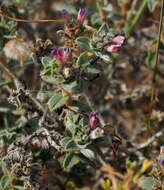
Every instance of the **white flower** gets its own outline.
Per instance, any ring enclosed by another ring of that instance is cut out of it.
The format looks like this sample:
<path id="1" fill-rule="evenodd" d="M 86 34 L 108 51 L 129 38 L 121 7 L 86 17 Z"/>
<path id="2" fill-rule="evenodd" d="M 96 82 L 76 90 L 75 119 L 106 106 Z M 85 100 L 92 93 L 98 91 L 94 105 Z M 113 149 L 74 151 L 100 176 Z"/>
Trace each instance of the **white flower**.
<path id="1" fill-rule="evenodd" d="M 98 127 L 97 128 L 91 131 L 90 136 L 91 139 L 95 139 L 103 136 L 104 132 L 104 130 L 102 128 Z"/>

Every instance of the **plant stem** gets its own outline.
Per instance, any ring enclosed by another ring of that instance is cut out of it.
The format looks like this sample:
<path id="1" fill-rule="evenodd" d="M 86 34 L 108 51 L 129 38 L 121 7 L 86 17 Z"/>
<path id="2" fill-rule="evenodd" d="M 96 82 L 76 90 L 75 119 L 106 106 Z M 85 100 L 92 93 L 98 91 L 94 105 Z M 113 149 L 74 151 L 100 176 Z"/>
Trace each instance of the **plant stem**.
<path id="1" fill-rule="evenodd" d="M 104 0 L 97 0 L 97 5 L 99 12 L 99 13 L 101 17 L 101 19 L 103 23 L 107 23 L 109 26 L 109 22 L 107 20 L 107 13 L 103 10 L 104 4 Z"/>
<path id="2" fill-rule="evenodd" d="M 141 5 L 135 17 L 132 22 L 131 26 L 129 28 L 125 28 L 126 38 L 129 38 L 134 29 L 136 25 L 139 21 L 144 11 L 147 6 L 147 0 L 144 0 Z"/>
<path id="3" fill-rule="evenodd" d="M 16 21 L 17 22 L 32 23 L 64 23 L 64 20 L 60 19 L 61 20 L 52 19 L 48 19 L 34 20 L 29 20 L 17 18 L 15 18 L 3 13 L 1 9 L 0 11 L 0 15 L 2 18 L 5 17 L 9 19 L 10 20 Z"/>
<path id="4" fill-rule="evenodd" d="M 129 7 L 129 0 L 125 0 L 125 1 L 121 8 L 121 15 L 124 20 L 126 19 L 127 14 Z"/>
<path id="5" fill-rule="evenodd" d="M 153 107 L 155 94 L 155 90 L 156 76 L 158 68 L 158 61 L 159 47 L 161 36 L 162 28 L 163 18 L 164 4 L 164 0 L 162 0 L 162 3 L 160 17 L 160 22 L 158 34 L 157 45 L 156 50 L 155 61 L 155 65 L 153 74 L 152 83 L 152 90 L 150 102 L 150 110 L 147 123 L 147 132 L 149 131 L 150 125 L 151 116 Z"/>

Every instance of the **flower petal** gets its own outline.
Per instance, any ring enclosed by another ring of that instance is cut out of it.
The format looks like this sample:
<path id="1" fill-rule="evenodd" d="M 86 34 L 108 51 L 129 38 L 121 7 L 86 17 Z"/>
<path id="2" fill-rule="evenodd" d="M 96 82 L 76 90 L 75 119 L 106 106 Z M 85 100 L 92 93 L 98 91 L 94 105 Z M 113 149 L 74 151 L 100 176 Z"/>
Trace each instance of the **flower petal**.
<path id="1" fill-rule="evenodd" d="M 81 8 L 78 13 L 77 20 L 77 24 L 79 25 L 83 24 L 84 21 L 87 15 L 88 14 L 86 9 Z"/>
<path id="2" fill-rule="evenodd" d="M 110 52 L 119 54 L 121 51 L 121 46 L 119 45 L 111 45 L 107 47 L 107 51 Z"/>
<path id="3" fill-rule="evenodd" d="M 121 46 L 122 46 L 125 40 L 125 34 L 120 34 L 114 38 L 111 43 L 114 44 Z"/>

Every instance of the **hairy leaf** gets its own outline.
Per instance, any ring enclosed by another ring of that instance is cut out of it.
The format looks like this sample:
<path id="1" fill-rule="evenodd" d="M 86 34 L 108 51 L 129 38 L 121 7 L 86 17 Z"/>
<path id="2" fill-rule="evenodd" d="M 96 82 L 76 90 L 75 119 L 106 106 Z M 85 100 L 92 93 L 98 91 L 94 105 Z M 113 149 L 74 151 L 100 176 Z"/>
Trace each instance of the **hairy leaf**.
<path id="1" fill-rule="evenodd" d="M 92 150 L 88 149 L 81 149 L 80 152 L 86 157 L 90 159 L 95 159 L 95 154 Z"/>
<path id="2" fill-rule="evenodd" d="M 76 112 L 84 112 L 89 114 L 92 110 L 91 110 L 89 106 L 81 102 L 77 101 L 73 101 L 72 105 L 68 107 L 71 109 Z"/>
<path id="3" fill-rule="evenodd" d="M 87 51 L 91 51 L 90 44 L 90 39 L 86 37 L 78 37 L 76 40 L 76 42 L 80 47 L 82 50 Z"/>
<path id="4" fill-rule="evenodd" d="M 73 151 L 71 152 L 76 151 L 77 151 L 81 148 L 79 148 L 74 140 L 70 140 L 70 142 L 69 140 L 65 147 L 66 151 Z"/>
<path id="5" fill-rule="evenodd" d="M 74 165 L 78 164 L 80 160 L 78 156 L 71 153 L 67 153 L 63 163 L 63 167 L 67 169 L 71 169 Z"/>
<path id="6" fill-rule="evenodd" d="M 56 94 L 54 95 L 50 98 L 48 102 L 48 106 L 51 112 L 56 110 L 57 109 L 62 107 L 63 106 L 64 106 L 68 99 L 68 96 L 64 96 L 61 94 Z"/>

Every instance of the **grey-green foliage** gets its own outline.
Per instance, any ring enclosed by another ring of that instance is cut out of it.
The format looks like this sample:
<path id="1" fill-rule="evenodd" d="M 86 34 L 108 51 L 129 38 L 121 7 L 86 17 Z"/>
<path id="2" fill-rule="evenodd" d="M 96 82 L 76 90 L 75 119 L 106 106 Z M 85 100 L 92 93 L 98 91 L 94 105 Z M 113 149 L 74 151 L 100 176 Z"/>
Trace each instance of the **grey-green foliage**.
<path id="1" fill-rule="evenodd" d="M 153 177 L 144 177 L 141 182 L 141 187 L 145 190 L 153 190 L 153 186 L 154 184 L 158 184 L 162 185 L 162 182 L 158 180 Z"/>
<path id="2" fill-rule="evenodd" d="M 158 4 L 159 4 L 159 1 L 157 0 L 147 0 L 147 5 L 150 12 L 153 12 Z"/>

